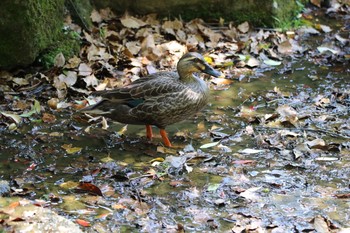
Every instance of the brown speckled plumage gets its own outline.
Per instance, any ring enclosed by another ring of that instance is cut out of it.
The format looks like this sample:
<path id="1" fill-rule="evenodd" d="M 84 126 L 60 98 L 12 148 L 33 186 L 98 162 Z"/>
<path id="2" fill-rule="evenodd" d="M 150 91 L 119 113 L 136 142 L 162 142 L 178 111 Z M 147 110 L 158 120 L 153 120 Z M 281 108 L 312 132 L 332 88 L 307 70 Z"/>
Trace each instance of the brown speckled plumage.
<path id="1" fill-rule="evenodd" d="M 83 112 L 105 116 L 119 122 L 129 124 L 150 125 L 154 125 L 163 130 L 166 126 L 186 119 L 202 109 L 208 103 L 209 90 L 205 82 L 195 74 L 202 72 L 218 77 L 220 73 L 212 68 L 206 63 L 201 55 L 197 53 L 186 53 L 179 61 L 177 67 L 177 72 L 159 72 L 140 79 L 127 86 L 113 90 L 99 91 L 92 94 L 102 96 L 101 101 L 95 105 L 82 109 Z M 148 132 L 151 128 L 147 128 L 147 137 L 152 137 L 152 132 Z M 171 146 L 171 144 L 164 141 L 167 146 Z"/>

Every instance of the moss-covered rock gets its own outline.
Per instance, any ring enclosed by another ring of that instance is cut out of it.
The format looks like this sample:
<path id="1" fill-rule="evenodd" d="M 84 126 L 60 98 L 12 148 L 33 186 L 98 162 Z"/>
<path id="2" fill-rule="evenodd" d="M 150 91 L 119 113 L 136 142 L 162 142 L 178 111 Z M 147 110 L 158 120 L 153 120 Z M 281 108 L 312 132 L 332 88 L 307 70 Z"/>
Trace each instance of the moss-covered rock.
<path id="1" fill-rule="evenodd" d="M 2 0 L 0 10 L 0 68 L 10 68 L 18 66 L 24 66 L 32 63 L 41 51 L 55 44 L 57 39 L 61 37 L 62 33 L 64 10 L 64 0 L 28 0 L 24 1 Z"/>
<path id="2" fill-rule="evenodd" d="M 237 0 L 166 0 L 135 0 L 131 1 L 127 0 L 102 0 L 93 0 L 94 4 L 99 8 L 111 7 L 116 13 L 122 14 L 126 11 L 129 11 L 130 13 L 144 15 L 144 14 L 155 13 L 162 17 L 181 17 L 182 19 L 189 20 L 195 18 L 201 18 L 205 20 L 218 19 L 221 17 L 229 21 L 234 21 L 238 23 L 248 21 L 257 26 L 274 26 L 278 23 L 291 20 L 296 13 L 300 8 L 298 2 L 305 2 L 305 0 L 294 0 L 290 1 L 280 0 L 251 0 L 247 1 Z"/>
<path id="3" fill-rule="evenodd" d="M 38 57 L 37 61 L 46 68 L 50 68 L 54 65 L 56 56 L 60 53 L 62 53 L 66 59 L 67 59 L 74 56 L 75 55 L 79 54 L 80 48 L 80 40 L 79 35 L 72 31 L 68 31 L 64 33 L 59 34 L 61 35 L 56 39 L 55 43 L 50 46 L 41 52 Z"/>

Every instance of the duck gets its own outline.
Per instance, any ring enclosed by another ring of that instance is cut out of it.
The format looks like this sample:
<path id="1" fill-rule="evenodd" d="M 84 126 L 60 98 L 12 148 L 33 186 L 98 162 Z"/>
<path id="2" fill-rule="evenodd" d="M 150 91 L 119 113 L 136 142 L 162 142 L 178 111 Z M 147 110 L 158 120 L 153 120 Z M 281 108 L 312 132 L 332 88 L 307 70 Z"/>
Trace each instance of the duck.
<path id="1" fill-rule="evenodd" d="M 189 118 L 205 107 L 209 99 L 209 88 L 206 82 L 200 78 L 199 74 L 204 73 L 218 78 L 222 74 L 209 65 L 205 60 L 202 55 L 196 52 L 188 52 L 181 57 L 177 64 L 177 71 L 160 71 L 139 79 L 126 86 L 110 90 L 96 91 L 91 94 L 102 97 L 100 101 L 93 105 L 87 106 L 79 111 L 93 115 L 100 115 L 121 123 L 127 124 L 142 125 L 146 125 L 146 136 L 151 141 L 153 136 L 152 125 L 158 128 L 164 144 L 167 147 L 173 147 L 169 139 L 165 130 L 167 126 L 174 124 Z"/>

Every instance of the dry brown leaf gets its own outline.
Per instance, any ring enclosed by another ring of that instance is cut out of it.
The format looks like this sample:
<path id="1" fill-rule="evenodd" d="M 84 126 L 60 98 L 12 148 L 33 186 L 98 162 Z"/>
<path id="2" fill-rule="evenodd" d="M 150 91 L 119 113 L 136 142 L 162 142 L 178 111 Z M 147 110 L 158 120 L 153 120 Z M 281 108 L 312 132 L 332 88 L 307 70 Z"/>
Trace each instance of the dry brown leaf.
<path id="1" fill-rule="evenodd" d="M 311 148 L 318 148 L 326 146 L 326 144 L 324 140 L 319 138 L 318 138 L 316 139 L 315 139 L 312 141 L 307 142 L 307 145 Z"/>
<path id="2" fill-rule="evenodd" d="M 249 24 L 247 21 L 237 26 L 237 28 L 240 32 L 245 33 L 247 33 L 249 31 L 250 27 L 249 28 Z"/>
<path id="3" fill-rule="evenodd" d="M 132 53 L 130 54 L 137 55 L 141 49 L 140 43 L 137 41 L 128 41 L 125 45 L 127 49 Z"/>
<path id="4" fill-rule="evenodd" d="M 85 63 L 81 63 L 79 66 L 78 71 L 79 71 L 79 75 L 82 76 L 88 76 L 92 73 L 92 69 Z"/>
<path id="5" fill-rule="evenodd" d="M 90 75 L 82 79 L 85 81 L 87 87 L 92 86 L 93 86 L 93 87 L 98 85 L 98 80 L 93 73 L 92 75 Z"/>
<path id="6" fill-rule="evenodd" d="M 92 21 L 93 22 L 100 23 L 102 22 L 102 18 L 99 12 L 94 9 L 93 10 L 91 13 L 90 17 Z"/>
<path id="7" fill-rule="evenodd" d="M 292 53 L 293 52 L 291 43 L 289 41 L 285 41 L 283 42 L 278 45 L 278 51 L 279 53 L 287 55 Z"/>
<path id="8" fill-rule="evenodd" d="M 29 81 L 27 79 L 23 78 L 16 78 L 16 77 L 11 80 L 16 84 L 20 86 L 28 85 L 29 83 Z"/>
<path id="9" fill-rule="evenodd" d="M 282 122 L 286 121 L 291 123 L 291 124 L 295 125 L 298 120 L 298 114 L 295 109 L 287 105 L 281 105 L 283 106 L 279 106 L 276 110 L 276 112 L 280 115 L 280 119 Z"/>
<path id="10" fill-rule="evenodd" d="M 132 16 L 130 16 L 127 14 L 126 14 L 121 18 L 120 19 L 120 20 L 123 26 L 127 27 L 128 28 L 134 28 L 136 29 L 142 27 L 146 25 L 146 23 L 139 19 Z"/>
<path id="11" fill-rule="evenodd" d="M 81 62 L 81 59 L 79 57 L 75 56 L 71 58 L 67 61 L 69 62 L 65 65 L 65 68 L 74 68 L 78 67 Z"/>
<path id="12" fill-rule="evenodd" d="M 253 57 L 250 57 L 248 61 L 247 60 L 246 65 L 252 68 L 254 67 L 258 67 L 260 65 L 260 61 L 257 59 Z"/>
<path id="13" fill-rule="evenodd" d="M 44 113 L 42 117 L 43 122 L 48 123 L 52 123 L 56 121 L 56 117 L 53 115 L 48 113 Z"/>

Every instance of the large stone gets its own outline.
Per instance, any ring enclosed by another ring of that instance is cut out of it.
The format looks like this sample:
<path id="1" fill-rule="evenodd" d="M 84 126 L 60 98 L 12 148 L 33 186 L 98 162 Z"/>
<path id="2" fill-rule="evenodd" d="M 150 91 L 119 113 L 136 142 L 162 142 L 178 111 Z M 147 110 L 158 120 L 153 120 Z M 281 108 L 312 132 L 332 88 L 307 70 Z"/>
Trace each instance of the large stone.
<path id="1" fill-rule="evenodd" d="M 64 10 L 64 0 L 28 0 L 24 1 L 18 0 L 2 0 L 0 4 L 0 68 L 9 68 L 17 66 L 24 66 L 32 63 L 38 55 L 42 51 L 55 43 L 62 33 Z"/>
<path id="2" fill-rule="evenodd" d="M 207 21 L 214 19 L 218 19 L 221 17 L 229 21 L 234 21 L 238 23 L 245 21 L 248 21 L 257 26 L 273 26 L 291 20 L 300 7 L 296 0 L 287 1 L 283 0 L 249 0 L 245 1 L 239 0 L 158 0 L 117 0 L 93 0 L 94 4 L 99 8 L 111 7 L 116 13 L 122 14 L 126 11 L 133 14 L 146 15 L 144 14 L 155 13 L 162 17 L 175 17 L 187 20 L 199 17 Z"/>

